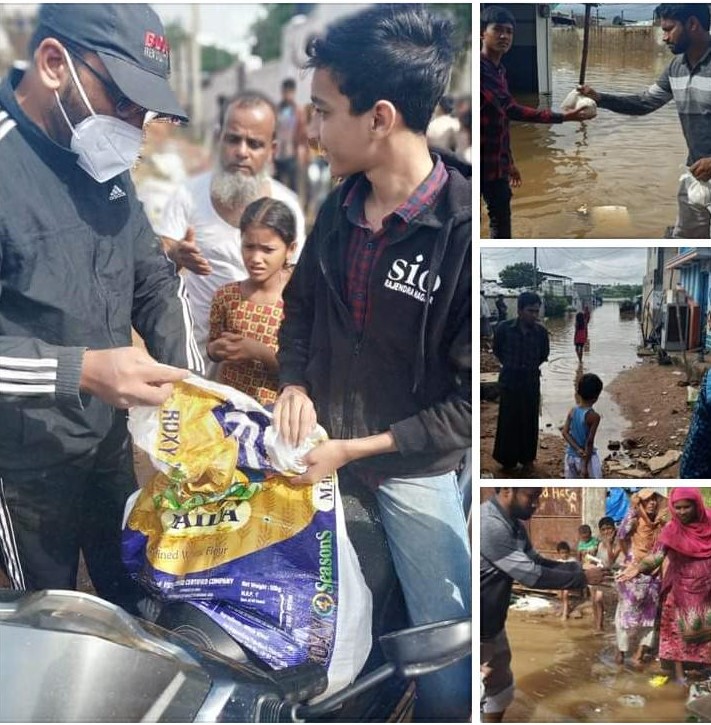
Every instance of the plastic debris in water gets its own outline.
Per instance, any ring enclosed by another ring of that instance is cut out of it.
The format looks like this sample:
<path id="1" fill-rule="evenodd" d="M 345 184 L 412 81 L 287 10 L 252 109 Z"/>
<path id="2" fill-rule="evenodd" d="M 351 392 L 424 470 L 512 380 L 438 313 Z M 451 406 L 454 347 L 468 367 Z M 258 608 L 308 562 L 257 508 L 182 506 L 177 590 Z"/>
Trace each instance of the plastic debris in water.
<path id="1" fill-rule="evenodd" d="M 523 611 L 541 611 L 551 608 L 551 602 L 544 598 L 528 595 L 526 595 L 519 598 L 515 603 L 510 605 L 510 610 Z"/>
<path id="2" fill-rule="evenodd" d="M 688 698 L 686 702 L 687 706 L 696 699 L 703 697 L 711 696 L 711 679 L 705 681 L 692 683 L 690 686 Z"/>
<path id="3" fill-rule="evenodd" d="M 641 708 L 645 706 L 646 702 L 645 698 L 639 695 L 629 694 L 617 698 L 617 702 L 622 705 L 627 707 L 636 708 Z"/>
<path id="4" fill-rule="evenodd" d="M 669 676 L 663 675 L 657 675 L 650 678 L 649 683 L 652 687 L 658 688 L 663 686 L 669 681 Z"/>

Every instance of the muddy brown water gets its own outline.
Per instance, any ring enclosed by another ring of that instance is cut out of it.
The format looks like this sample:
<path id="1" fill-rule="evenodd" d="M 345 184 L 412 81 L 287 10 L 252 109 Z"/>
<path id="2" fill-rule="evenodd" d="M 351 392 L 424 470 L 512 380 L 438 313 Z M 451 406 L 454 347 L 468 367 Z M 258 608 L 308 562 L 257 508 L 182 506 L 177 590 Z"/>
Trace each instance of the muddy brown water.
<path id="1" fill-rule="evenodd" d="M 618 301 L 607 300 L 600 306 L 592 309 L 588 333 L 589 341 L 583 356 L 582 372 L 596 374 L 601 378 L 605 387 L 594 409 L 602 416 L 596 439 L 596 445 L 603 457 L 609 440 L 619 440 L 629 423 L 606 389 L 621 370 L 637 363 L 636 351 L 641 339 L 638 320 L 634 317 L 620 316 Z M 570 312 L 565 317 L 546 319 L 545 324 L 550 336 L 550 353 L 548 362 L 541 367 L 541 388 L 542 394 L 540 431 L 559 435 L 559 429 L 564 423 L 568 412 L 574 404 L 575 383 L 579 374 L 578 361 L 573 344 L 575 313 Z"/>
<path id="2" fill-rule="evenodd" d="M 640 673 L 614 665 L 615 640 L 610 611 L 604 635 L 594 635 L 592 628 L 592 617 L 588 614 L 582 619 L 563 622 L 554 615 L 543 617 L 510 611 L 507 626 L 507 631 L 513 654 L 512 667 L 516 680 L 516 697 L 506 715 L 507 722 L 599 722 L 614 723 L 637 722 L 682 722 L 686 721 L 685 694 L 671 682 L 657 689 L 649 684 L 650 676 L 659 673 L 659 664 L 649 664 L 649 671 Z M 645 702 L 630 703 L 630 695 L 643 697 Z"/>
<path id="3" fill-rule="evenodd" d="M 586 122 L 550 125 L 511 123 L 513 155 L 523 179 L 523 186 L 514 191 L 512 206 L 514 238 L 662 238 L 666 227 L 674 223 L 676 216 L 676 192 L 687 152 L 675 106 L 673 102 L 646 116 L 627 116 L 600 109 L 596 118 Z M 597 90 L 618 93 L 637 93 L 649 87 L 672 59 L 671 53 L 659 43 L 656 34 L 650 34 L 648 38 L 631 46 L 605 38 L 592 46 L 589 57 L 586 82 Z M 552 109 L 559 110 L 562 101 L 578 82 L 582 44 L 578 32 L 555 30 L 552 37 Z M 539 97 L 517 94 L 517 101 L 538 107 Z M 481 231 L 483 237 L 488 236 L 488 222 L 483 212 Z M 601 206 L 621 206 L 627 209 L 602 211 L 594 209 Z M 587 216 L 577 210 L 587 207 Z"/>

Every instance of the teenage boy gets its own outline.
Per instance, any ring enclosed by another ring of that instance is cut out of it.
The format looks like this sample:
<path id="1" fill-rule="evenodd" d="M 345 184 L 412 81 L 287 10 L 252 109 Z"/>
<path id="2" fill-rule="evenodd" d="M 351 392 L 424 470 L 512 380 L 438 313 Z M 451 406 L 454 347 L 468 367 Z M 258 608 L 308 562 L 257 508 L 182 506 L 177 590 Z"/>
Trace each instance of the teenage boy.
<path id="1" fill-rule="evenodd" d="M 471 342 L 472 320 L 471 250 L 472 186 L 455 164 L 429 151 L 425 133 L 434 108 L 448 86 L 454 54 L 451 22 L 428 12 L 424 5 L 377 5 L 335 23 L 308 46 L 308 66 L 314 69 L 312 92 L 318 138 L 335 176 L 346 179 L 324 203 L 284 296 L 284 318 L 279 337 L 281 392 L 274 409 L 275 426 L 292 445 L 302 441 L 318 419 L 332 437 L 303 458 L 308 471 L 293 482 L 315 482 L 337 469 L 360 486 L 373 488 L 413 626 L 471 615 L 471 554 L 463 509 L 454 471 L 471 442 Z M 417 719 L 460 722 L 471 718 L 471 660 L 467 659 L 418 681 Z M 458 162 L 469 176 L 472 169 Z"/>
<path id="2" fill-rule="evenodd" d="M 487 206 L 491 238 L 511 238 L 511 185 L 515 188 L 521 186 L 521 176 L 514 163 L 510 145 L 509 120 L 549 124 L 583 120 L 583 109 L 557 113 L 546 109 L 541 110 L 519 105 L 508 90 L 505 66 L 501 63 L 503 56 L 511 49 L 516 20 L 508 10 L 497 6 L 490 6 L 482 11 L 480 20 L 481 42 L 480 62 L 481 186 L 481 192 Z"/>

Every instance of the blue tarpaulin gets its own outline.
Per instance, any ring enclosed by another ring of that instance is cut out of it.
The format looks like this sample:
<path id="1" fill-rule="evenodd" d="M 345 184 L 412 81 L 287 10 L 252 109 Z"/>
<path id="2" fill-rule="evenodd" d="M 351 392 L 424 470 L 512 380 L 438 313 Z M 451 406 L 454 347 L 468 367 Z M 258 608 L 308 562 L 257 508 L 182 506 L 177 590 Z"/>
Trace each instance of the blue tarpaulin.
<path id="1" fill-rule="evenodd" d="M 638 487 L 632 488 L 612 487 L 607 489 L 606 506 L 606 515 L 614 519 L 616 525 L 620 523 L 624 517 L 629 505 L 630 494 L 640 489 Z"/>

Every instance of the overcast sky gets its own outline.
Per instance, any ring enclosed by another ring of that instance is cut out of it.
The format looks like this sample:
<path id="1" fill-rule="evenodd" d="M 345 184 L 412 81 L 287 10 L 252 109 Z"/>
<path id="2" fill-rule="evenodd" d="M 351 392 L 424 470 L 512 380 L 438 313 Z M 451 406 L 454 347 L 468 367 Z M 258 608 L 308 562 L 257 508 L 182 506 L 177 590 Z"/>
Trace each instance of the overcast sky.
<path id="1" fill-rule="evenodd" d="M 206 3 L 199 5 L 198 17 L 200 25 L 199 39 L 202 44 L 220 46 L 234 53 L 239 53 L 244 59 L 250 52 L 249 29 L 253 22 L 266 12 L 263 4 L 232 3 L 228 4 L 212 4 Z M 178 20 L 187 31 L 192 30 L 192 4 L 159 3 L 151 3 L 165 24 Z"/>
<path id="2" fill-rule="evenodd" d="M 611 21 L 615 17 L 624 13 L 625 19 L 636 20 L 648 20 L 653 18 L 653 12 L 658 3 L 629 3 L 625 4 L 603 3 L 599 3 L 599 9 L 593 7 L 592 12 L 593 18 L 598 12 L 601 17 L 604 17 Z M 559 4 L 554 8 L 567 14 L 572 9 L 575 13 L 584 14 L 585 5 L 581 3 L 575 4 Z"/>
<path id="3" fill-rule="evenodd" d="M 599 284 L 641 284 L 646 268 L 646 248 L 584 248 L 538 247 L 538 267 L 542 271 L 569 276 L 575 281 Z M 482 275 L 486 279 L 498 279 L 499 272 L 508 265 L 518 262 L 533 262 L 533 247 L 525 248 L 482 247 L 481 254 Z"/>

